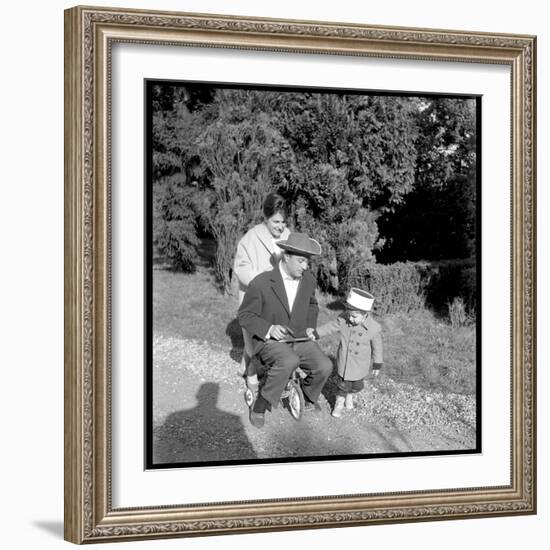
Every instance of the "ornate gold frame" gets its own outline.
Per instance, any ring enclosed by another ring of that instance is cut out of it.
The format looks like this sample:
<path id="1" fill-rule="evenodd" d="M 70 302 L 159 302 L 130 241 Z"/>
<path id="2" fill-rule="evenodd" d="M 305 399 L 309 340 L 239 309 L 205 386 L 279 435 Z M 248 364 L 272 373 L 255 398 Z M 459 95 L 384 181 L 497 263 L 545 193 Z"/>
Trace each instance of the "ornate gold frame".
<path id="1" fill-rule="evenodd" d="M 536 346 L 536 301 L 535 92 L 536 37 L 528 36 L 389 27 L 100 8 L 77 7 L 65 11 L 65 510 L 65 538 L 75 543 L 345 526 L 395 522 L 529 514 L 536 512 L 535 354 Z M 264 50 L 507 64 L 511 69 L 512 111 L 512 348 L 511 413 L 512 419 L 511 482 L 509 486 L 393 494 L 361 495 L 217 504 L 202 506 L 157 507 L 117 510 L 110 505 L 110 305 L 109 270 L 110 266 L 109 143 L 110 114 L 108 104 L 110 46 L 116 41 Z"/>

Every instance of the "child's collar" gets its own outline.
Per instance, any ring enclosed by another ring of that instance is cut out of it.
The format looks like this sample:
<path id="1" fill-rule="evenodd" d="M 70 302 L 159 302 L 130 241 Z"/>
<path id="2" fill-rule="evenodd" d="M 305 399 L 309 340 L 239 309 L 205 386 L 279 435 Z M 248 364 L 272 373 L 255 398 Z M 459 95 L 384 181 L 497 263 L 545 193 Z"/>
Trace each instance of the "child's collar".
<path id="1" fill-rule="evenodd" d="M 362 325 L 365 329 L 369 329 L 368 328 L 367 324 L 368 325 L 370 317 L 370 314 L 369 314 L 361 321 L 360 325 Z"/>

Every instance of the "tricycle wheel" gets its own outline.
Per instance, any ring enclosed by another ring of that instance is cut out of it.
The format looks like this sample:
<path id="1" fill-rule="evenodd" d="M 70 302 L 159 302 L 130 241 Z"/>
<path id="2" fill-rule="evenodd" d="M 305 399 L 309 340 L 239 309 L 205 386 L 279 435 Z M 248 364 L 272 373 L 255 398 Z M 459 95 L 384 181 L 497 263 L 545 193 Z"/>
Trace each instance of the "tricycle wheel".
<path id="1" fill-rule="evenodd" d="M 303 393 L 300 386 L 298 382 L 294 380 L 290 380 L 288 383 L 288 404 L 290 413 L 292 417 L 296 420 L 300 420 L 304 409 L 304 398 Z"/>
<path id="2" fill-rule="evenodd" d="M 246 405 L 250 408 L 253 405 L 255 396 L 251 389 L 247 388 L 244 393 L 244 397 Z"/>

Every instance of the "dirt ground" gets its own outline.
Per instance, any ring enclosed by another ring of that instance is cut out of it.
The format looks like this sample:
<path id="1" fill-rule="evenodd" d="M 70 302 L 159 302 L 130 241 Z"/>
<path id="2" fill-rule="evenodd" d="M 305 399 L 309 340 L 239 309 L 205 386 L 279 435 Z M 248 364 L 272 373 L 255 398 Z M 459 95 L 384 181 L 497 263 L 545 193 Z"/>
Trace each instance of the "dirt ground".
<path id="1" fill-rule="evenodd" d="M 251 426 L 248 417 L 248 410 L 243 397 L 245 386 L 240 372 L 239 357 L 220 346 L 205 342 L 156 335 L 154 343 L 153 390 L 153 461 L 155 465 L 200 462 L 239 461 L 304 457 L 342 457 L 474 449 L 476 441 L 475 420 L 475 401 L 471 396 L 438 394 L 394 382 L 382 376 L 369 382 L 359 397 L 354 411 L 345 411 L 339 420 L 330 415 L 334 399 L 333 383 L 329 380 L 320 399 L 321 413 L 307 412 L 298 423 L 283 406 L 266 413 L 266 424 L 261 430 Z"/>

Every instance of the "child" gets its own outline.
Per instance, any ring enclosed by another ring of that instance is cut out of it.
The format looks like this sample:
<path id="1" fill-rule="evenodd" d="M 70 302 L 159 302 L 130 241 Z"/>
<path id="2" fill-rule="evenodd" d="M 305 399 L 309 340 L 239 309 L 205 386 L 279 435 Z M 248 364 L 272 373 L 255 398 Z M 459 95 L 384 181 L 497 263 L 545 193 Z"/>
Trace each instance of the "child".
<path id="1" fill-rule="evenodd" d="M 349 410 L 353 409 L 353 394 L 362 390 L 364 386 L 364 379 L 371 369 L 371 360 L 373 361 L 372 373 L 377 376 L 383 364 L 383 356 L 381 332 L 381 326 L 369 316 L 375 298 L 370 293 L 353 287 L 346 298 L 346 311 L 337 318 L 317 329 L 318 336 L 322 337 L 335 332 L 340 332 L 340 340 L 337 355 L 337 394 L 332 416 L 340 417 L 344 407 Z"/>

